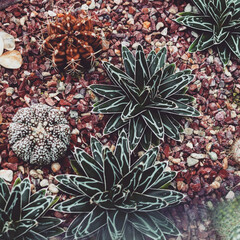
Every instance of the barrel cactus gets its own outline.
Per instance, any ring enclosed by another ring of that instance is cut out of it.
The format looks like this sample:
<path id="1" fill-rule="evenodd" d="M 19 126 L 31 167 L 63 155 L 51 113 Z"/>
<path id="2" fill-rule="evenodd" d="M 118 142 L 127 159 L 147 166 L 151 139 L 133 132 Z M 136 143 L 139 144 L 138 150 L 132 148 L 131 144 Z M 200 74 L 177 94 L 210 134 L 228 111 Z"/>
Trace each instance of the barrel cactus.
<path id="1" fill-rule="evenodd" d="M 66 239 L 84 239 L 96 233 L 98 240 L 106 240 L 133 239 L 144 240 L 146 236 L 155 239 L 165 239 L 165 234 L 176 236 L 180 235 L 179 231 L 171 221 L 162 214 L 159 210 L 179 203 L 183 199 L 184 195 L 174 190 L 165 189 L 168 184 L 174 179 L 177 173 L 167 169 L 167 162 L 156 161 L 158 151 L 157 147 L 151 149 L 135 162 L 131 163 L 129 152 L 129 145 L 126 132 L 121 131 L 114 153 L 107 147 L 103 147 L 101 143 L 94 137 L 91 138 L 91 145 L 92 157 L 79 148 L 75 148 L 74 154 L 76 159 L 71 162 L 73 168 L 78 175 L 69 174 L 56 176 L 56 180 L 60 181 L 59 189 L 75 197 L 59 203 L 55 205 L 54 210 L 66 213 L 74 213 L 78 215 L 68 228 L 66 234 Z"/>
<path id="2" fill-rule="evenodd" d="M 64 156 L 70 141 L 70 128 L 67 121 L 64 116 L 60 111 L 56 109 L 43 104 L 35 104 L 30 107 L 20 109 L 13 118 L 12 122 L 9 127 L 8 135 L 9 141 L 12 146 L 12 148 L 16 155 L 23 160 L 32 164 L 44 165 L 48 164 L 52 161 L 56 161 Z"/>
<path id="3" fill-rule="evenodd" d="M 0 177 L 0 239 L 3 240 L 30 240 L 37 239 L 46 240 L 50 237 L 59 235 L 59 234 L 63 233 L 63 229 L 57 226 L 63 222 L 59 219 L 52 217 L 43 216 L 52 205 L 55 204 L 58 198 L 51 196 L 46 196 L 46 190 L 42 189 L 31 195 L 31 189 L 30 180 L 27 178 L 22 181 L 18 178 L 15 182 L 11 192 L 4 180 Z"/>
<path id="4" fill-rule="evenodd" d="M 191 70 L 185 70 L 174 73 L 175 69 L 175 64 L 165 65 L 167 49 L 163 47 L 157 54 L 153 49 L 146 59 L 141 45 L 139 45 L 136 51 L 136 58 L 124 45 L 122 48 L 122 55 L 126 73 L 108 62 L 103 63 L 109 77 L 114 85 L 95 84 L 90 86 L 90 89 L 97 94 L 104 97 L 101 101 L 94 104 L 93 113 L 111 114 L 112 115 L 105 127 L 104 134 L 109 134 L 114 132 L 121 128 L 128 127 L 130 147 L 132 152 L 139 144 L 146 150 L 152 145 L 158 145 L 165 135 L 175 140 L 180 141 L 180 133 L 184 130 L 179 122 L 179 117 L 183 116 L 196 117 L 200 115 L 199 113 L 191 104 L 194 98 L 186 94 L 186 86 L 194 79 L 194 75 L 191 74 Z"/>

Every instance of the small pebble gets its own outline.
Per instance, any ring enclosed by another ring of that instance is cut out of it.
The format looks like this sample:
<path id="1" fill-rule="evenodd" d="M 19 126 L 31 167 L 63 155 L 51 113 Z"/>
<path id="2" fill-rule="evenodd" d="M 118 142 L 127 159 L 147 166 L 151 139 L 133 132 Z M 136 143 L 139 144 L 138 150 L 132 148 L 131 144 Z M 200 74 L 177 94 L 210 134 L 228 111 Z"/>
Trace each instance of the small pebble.
<path id="1" fill-rule="evenodd" d="M 48 188 L 51 193 L 56 194 L 59 192 L 59 191 L 56 185 L 55 185 L 51 183 L 51 185 L 50 183 Z"/>
<path id="2" fill-rule="evenodd" d="M 31 172 L 29 173 L 31 177 L 32 176 L 34 178 L 38 178 L 38 176 L 39 174 L 33 169 L 29 171 Z"/>
<path id="3" fill-rule="evenodd" d="M 197 164 L 198 162 L 199 164 L 199 160 L 194 158 L 190 156 L 187 158 L 187 163 L 188 167 L 191 167 Z"/>
<path id="4" fill-rule="evenodd" d="M 205 154 L 191 153 L 191 157 L 192 157 L 196 159 L 205 159 L 206 158 L 206 154 Z"/>
<path id="5" fill-rule="evenodd" d="M 47 179 L 43 179 L 40 183 L 41 188 L 42 187 L 45 187 L 49 185 L 49 183 Z"/>
<path id="6" fill-rule="evenodd" d="M 52 163 L 51 168 L 54 173 L 58 172 L 60 170 L 61 166 L 58 162 L 54 162 L 56 163 Z"/>
<path id="7" fill-rule="evenodd" d="M 214 152 L 210 152 L 208 153 L 210 157 L 213 161 L 216 161 L 218 158 L 217 154 Z"/>

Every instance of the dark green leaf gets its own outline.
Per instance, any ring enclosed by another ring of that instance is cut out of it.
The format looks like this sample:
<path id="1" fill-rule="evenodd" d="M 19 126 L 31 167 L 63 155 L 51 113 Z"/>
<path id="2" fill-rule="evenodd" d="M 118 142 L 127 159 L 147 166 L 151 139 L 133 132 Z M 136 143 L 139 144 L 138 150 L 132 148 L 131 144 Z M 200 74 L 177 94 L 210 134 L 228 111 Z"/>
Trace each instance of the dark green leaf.
<path id="1" fill-rule="evenodd" d="M 38 218 L 46 212 L 51 205 L 54 200 L 54 197 L 52 196 L 47 196 L 41 199 L 36 200 L 33 202 L 31 202 L 22 209 L 22 218 L 25 219 L 36 219 Z"/>
<path id="2" fill-rule="evenodd" d="M 121 178 L 121 170 L 119 164 L 119 163 L 115 156 L 112 152 L 107 146 L 106 148 L 104 148 L 102 153 L 104 158 L 104 176 L 105 190 L 110 190 Z"/>
<path id="3" fill-rule="evenodd" d="M 9 198 L 10 192 L 8 187 L 5 181 L 3 180 L 5 179 L 0 178 L 0 193 L 5 200 L 7 200 Z"/>
<path id="4" fill-rule="evenodd" d="M 153 109 L 146 111 L 142 116 L 148 127 L 152 130 L 153 134 L 155 134 L 159 139 L 163 139 L 164 135 L 164 130 L 162 121 L 161 116 L 159 112 L 159 110 L 151 110 Z"/>
<path id="5" fill-rule="evenodd" d="M 166 55 L 167 51 L 166 47 L 164 47 L 160 50 L 159 50 L 154 59 L 153 59 L 149 68 L 151 78 L 155 73 L 156 73 L 162 68 L 164 67 L 166 59 Z"/>
<path id="6" fill-rule="evenodd" d="M 190 27 L 194 29 L 203 31 L 212 32 L 213 26 L 211 22 L 211 17 L 207 16 L 196 16 L 192 15 L 194 16 L 182 16 L 176 19 L 175 21 L 186 26 Z"/>
<path id="7" fill-rule="evenodd" d="M 122 238 L 125 228 L 126 221 L 127 221 L 128 214 L 124 212 L 117 210 L 113 211 L 107 211 L 107 223 L 108 229 L 112 238 L 112 240 L 118 240 Z"/>
<path id="8" fill-rule="evenodd" d="M 93 109 L 92 112 L 95 113 L 113 114 L 117 113 L 121 113 L 124 109 L 128 103 L 130 101 L 124 96 L 120 97 L 111 99 L 99 104 L 95 104 Z"/>
<path id="9" fill-rule="evenodd" d="M 101 143 L 97 138 L 93 137 L 91 137 L 90 145 L 92 154 L 93 156 L 95 161 L 97 161 L 100 165 L 101 166 L 103 167 L 102 152 L 101 152 L 103 147 Z"/>
<path id="10" fill-rule="evenodd" d="M 132 151 L 136 148 L 140 141 L 146 128 L 146 126 L 141 116 L 140 116 L 130 119 L 129 124 L 129 146 L 131 151 Z"/>
<path id="11" fill-rule="evenodd" d="M 158 147 L 154 147 L 149 150 L 135 162 L 131 165 L 131 169 L 132 169 L 136 167 L 140 164 L 143 164 L 144 165 L 144 169 L 145 169 L 153 165 L 154 164 L 157 157 L 158 151 Z"/>
<path id="12" fill-rule="evenodd" d="M 83 238 L 88 236 L 92 234 L 97 231 L 104 226 L 105 226 L 106 222 L 106 215 L 105 211 L 101 210 L 101 209 L 97 207 L 85 217 L 79 225 L 75 234 L 75 238 Z"/>
<path id="13" fill-rule="evenodd" d="M 138 231 L 147 236 L 155 240 L 163 240 L 167 239 L 165 238 L 163 233 L 156 225 L 152 219 L 151 219 L 147 213 L 142 212 L 140 213 L 134 213 L 130 214 L 128 220 L 137 230 Z"/>
<path id="14" fill-rule="evenodd" d="M 75 197 L 57 204 L 57 205 L 54 206 L 54 210 L 57 211 L 65 213 L 83 213 L 90 212 L 94 207 L 94 205 L 92 205 L 91 206 L 89 197 L 83 196 L 79 196 Z"/>
<path id="15" fill-rule="evenodd" d="M 84 151 L 83 150 L 79 148 L 75 148 L 74 155 L 79 164 L 82 168 L 85 173 L 86 176 L 89 177 L 93 178 L 99 181 L 102 181 L 103 179 L 103 169 L 101 165 L 94 159 Z"/>
<path id="16" fill-rule="evenodd" d="M 123 46 L 122 47 L 122 56 L 126 72 L 132 79 L 134 79 L 135 71 L 135 58 L 132 53 L 127 47 Z"/>
<path id="17" fill-rule="evenodd" d="M 135 82 L 138 87 L 141 91 L 143 90 L 146 83 L 149 78 L 149 71 L 145 56 L 143 50 L 142 46 L 140 45 L 138 45 L 136 53 L 136 59 L 135 76 Z"/>
<path id="18" fill-rule="evenodd" d="M 122 176 L 126 175 L 129 171 L 130 154 L 129 151 L 129 145 L 126 132 L 124 131 L 126 130 L 122 130 L 120 134 L 117 142 L 116 147 L 114 154 L 119 164 L 119 166 L 121 173 Z"/>
<path id="19" fill-rule="evenodd" d="M 110 99 L 115 98 L 121 97 L 124 93 L 119 86 L 113 85 L 93 84 L 95 85 L 90 85 L 89 88 L 94 92 L 100 95 Z"/>
<path id="20" fill-rule="evenodd" d="M 167 172 L 163 172 L 162 176 L 155 182 L 156 183 L 152 185 L 151 188 L 156 188 L 154 189 L 162 188 L 167 184 L 170 182 L 176 177 L 177 173 L 177 172 L 172 171 L 172 172 L 165 171 Z"/>
<path id="21" fill-rule="evenodd" d="M 103 131 L 104 134 L 106 135 L 114 132 L 126 125 L 128 124 L 128 121 L 124 122 L 121 118 L 121 117 L 120 113 L 119 115 L 115 114 L 117 115 L 113 115 L 108 121 Z"/>

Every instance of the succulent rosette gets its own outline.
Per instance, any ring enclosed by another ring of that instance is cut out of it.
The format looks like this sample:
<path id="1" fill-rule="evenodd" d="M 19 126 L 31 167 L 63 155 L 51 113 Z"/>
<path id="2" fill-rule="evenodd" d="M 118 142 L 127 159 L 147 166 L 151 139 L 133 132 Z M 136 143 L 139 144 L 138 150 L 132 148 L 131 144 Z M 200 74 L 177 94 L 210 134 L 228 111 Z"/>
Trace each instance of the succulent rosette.
<path id="1" fill-rule="evenodd" d="M 111 239 L 143 239 L 147 236 L 153 239 L 165 239 L 165 235 L 179 236 L 179 231 L 171 221 L 158 211 L 158 210 L 177 204 L 183 199 L 184 195 L 174 190 L 164 189 L 175 177 L 177 173 L 167 169 L 167 162 L 156 161 L 158 151 L 157 147 L 151 149 L 133 163 L 131 163 L 127 133 L 123 130 L 120 135 L 114 153 L 107 147 L 103 146 L 96 138 L 91 137 L 91 145 L 92 157 L 79 148 L 75 148 L 74 154 L 75 158 L 71 163 L 74 170 L 78 175 L 65 174 L 56 176 L 56 178 L 59 182 L 59 189 L 68 194 L 75 196 L 70 199 L 59 203 L 55 205 L 54 210 L 66 213 L 74 213 L 78 215 L 69 226 L 66 233 L 66 239 L 82 239 L 90 236 L 96 234 L 97 238 L 106 240 Z"/>
<path id="2" fill-rule="evenodd" d="M 64 232 L 62 228 L 57 226 L 63 221 L 54 217 L 44 216 L 48 209 L 58 201 L 58 198 L 54 196 L 46 196 L 46 190 L 42 189 L 31 195 L 31 189 L 30 180 L 27 178 L 21 181 L 18 177 L 15 182 L 11 192 L 4 180 L 0 177 L 0 240 L 10 240 L 8 239 L 16 240 L 47 240 L 49 237 L 56 236 Z"/>
<path id="3" fill-rule="evenodd" d="M 225 65 L 228 63 L 232 53 L 240 59 L 240 20 L 239 22 L 240 14 L 240 0 L 193 0 L 199 12 L 183 12 L 179 14 L 180 16 L 175 21 L 179 23 L 196 30 L 201 34 L 197 37 L 194 41 L 189 48 L 189 52 L 201 51 L 211 47 L 216 47 L 219 55 L 223 64 Z"/>
<path id="4" fill-rule="evenodd" d="M 136 51 L 136 58 L 124 45 L 122 48 L 122 55 L 126 73 L 108 62 L 103 63 L 107 73 L 114 85 L 105 85 L 95 84 L 90 86 L 90 89 L 99 95 L 104 97 L 101 101 L 94 104 L 93 113 L 112 114 L 104 129 L 104 134 L 110 134 L 124 127 L 128 129 L 130 148 L 131 152 L 140 144 L 144 149 L 148 149 L 152 143 L 154 145 L 159 145 L 160 141 L 166 135 L 175 140 L 180 140 L 180 133 L 184 130 L 179 122 L 179 116 L 183 116 L 196 117 L 200 115 L 198 111 L 190 105 L 194 98 L 186 94 L 186 86 L 194 79 L 194 75 L 191 74 L 191 70 L 185 70 L 174 73 L 175 69 L 175 64 L 165 65 L 167 49 L 163 47 L 157 54 L 153 49 L 146 59 L 141 45 L 139 45 Z"/>

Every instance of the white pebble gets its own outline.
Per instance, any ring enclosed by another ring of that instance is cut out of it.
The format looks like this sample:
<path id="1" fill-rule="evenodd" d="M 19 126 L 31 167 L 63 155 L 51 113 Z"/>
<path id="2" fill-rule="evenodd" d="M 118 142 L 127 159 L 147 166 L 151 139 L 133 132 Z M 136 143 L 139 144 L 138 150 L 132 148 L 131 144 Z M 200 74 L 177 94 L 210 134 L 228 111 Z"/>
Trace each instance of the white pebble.
<path id="1" fill-rule="evenodd" d="M 60 170 L 61 166 L 57 161 L 56 163 L 52 163 L 51 168 L 54 173 L 58 172 Z"/>
<path id="2" fill-rule="evenodd" d="M 29 173 L 31 177 L 32 176 L 34 178 L 38 178 L 38 173 L 33 169 L 29 171 L 31 172 Z"/>
<path id="3" fill-rule="evenodd" d="M 49 183 L 47 179 L 43 179 L 40 183 L 41 188 L 42 187 L 45 187 L 49 185 Z"/>
<path id="4" fill-rule="evenodd" d="M 48 188 L 51 193 L 56 194 L 59 192 L 59 191 L 56 185 L 52 184 L 51 185 L 50 183 Z"/>
<path id="5" fill-rule="evenodd" d="M 9 182 L 11 182 L 13 179 L 13 171 L 11 170 L 7 170 L 3 169 L 5 170 L 0 170 L 0 177 Z"/>

